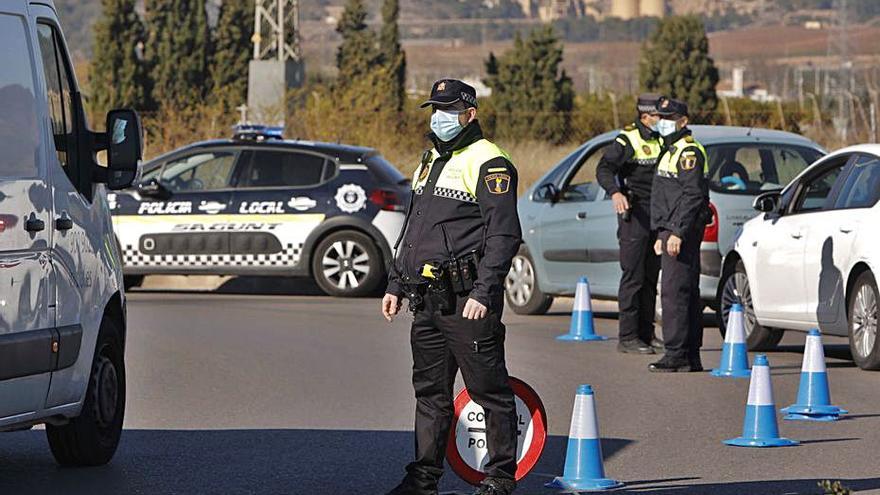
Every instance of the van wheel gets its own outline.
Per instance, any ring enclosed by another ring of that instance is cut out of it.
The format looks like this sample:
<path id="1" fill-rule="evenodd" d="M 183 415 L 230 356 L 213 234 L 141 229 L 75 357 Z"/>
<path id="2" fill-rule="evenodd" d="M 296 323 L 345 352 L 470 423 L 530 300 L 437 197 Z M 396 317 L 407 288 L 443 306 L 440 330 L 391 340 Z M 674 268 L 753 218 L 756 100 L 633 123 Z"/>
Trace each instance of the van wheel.
<path id="1" fill-rule="evenodd" d="M 111 319 L 104 317 L 97 341 L 85 399 L 80 415 L 64 425 L 58 426 L 47 424 L 46 431 L 49 444 L 53 455 L 58 463 L 63 466 L 98 466 L 108 463 L 116 451 L 122 431 L 126 394 L 124 352 L 119 330 Z"/>
<path id="2" fill-rule="evenodd" d="M 730 308 L 735 303 L 742 304 L 744 312 L 744 319 L 747 348 L 752 351 L 765 351 L 774 349 L 778 345 L 784 334 L 784 330 L 762 326 L 757 320 L 754 309 L 748 278 L 741 260 L 738 260 L 734 268 L 724 273 L 720 281 L 717 298 L 717 304 L 720 310 L 716 312 L 720 333 L 724 336 Z"/>
<path id="3" fill-rule="evenodd" d="M 375 243 L 369 236 L 356 231 L 340 231 L 329 235 L 319 243 L 312 255 L 312 271 L 316 282 L 323 291 L 329 295 L 339 297 L 355 297 L 375 294 L 385 277 L 380 253 Z"/>
<path id="4" fill-rule="evenodd" d="M 141 286 L 144 280 L 144 275 L 127 275 L 123 277 L 124 289 L 127 291 L 133 288 Z"/>
<path id="5" fill-rule="evenodd" d="M 878 334 L 878 290 L 875 278 L 869 270 L 859 275 L 854 285 L 848 308 L 849 330 L 849 340 L 851 352 L 855 363 L 861 368 L 867 370 L 880 370 L 880 340 Z"/>
<path id="6" fill-rule="evenodd" d="M 523 250 L 513 258 L 510 270 L 505 279 L 505 296 L 507 303 L 515 313 L 526 315 L 538 315 L 545 314 L 553 303 L 553 297 L 542 292 L 539 287 L 533 261 L 527 251 Z"/>

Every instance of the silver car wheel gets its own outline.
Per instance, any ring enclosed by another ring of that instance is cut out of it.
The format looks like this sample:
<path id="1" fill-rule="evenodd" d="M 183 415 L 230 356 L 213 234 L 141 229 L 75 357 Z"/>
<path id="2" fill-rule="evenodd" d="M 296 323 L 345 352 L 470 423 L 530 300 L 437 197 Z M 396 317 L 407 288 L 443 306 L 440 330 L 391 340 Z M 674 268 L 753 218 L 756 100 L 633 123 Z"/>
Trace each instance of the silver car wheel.
<path id="1" fill-rule="evenodd" d="M 535 278 L 533 266 L 527 257 L 521 255 L 517 255 L 513 258 L 511 267 L 505 280 L 505 286 L 510 302 L 518 306 L 525 306 L 531 298 L 535 287 Z"/>
<path id="2" fill-rule="evenodd" d="M 353 240 L 335 241 L 324 254 L 322 261 L 323 273 L 325 278 L 342 290 L 358 288 L 370 272 L 369 256 L 363 246 Z"/>
<path id="3" fill-rule="evenodd" d="M 745 273 L 737 271 L 728 278 L 723 288 L 721 301 L 722 303 L 723 320 L 726 326 L 730 309 L 733 304 L 738 303 L 743 306 L 745 332 L 747 337 L 752 333 L 757 322 L 753 305 L 748 279 Z"/>
<path id="4" fill-rule="evenodd" d="M 877 336 L 878 318 L 878 311 L 877 296 L 871 286 L 867 285 L 863 285 L 855 296 L 856 298 L 853 308 L 852 321 L 852 336 L 854 350 L 859 354 L 859 358 L 866 359 L 873 351 Z"/>

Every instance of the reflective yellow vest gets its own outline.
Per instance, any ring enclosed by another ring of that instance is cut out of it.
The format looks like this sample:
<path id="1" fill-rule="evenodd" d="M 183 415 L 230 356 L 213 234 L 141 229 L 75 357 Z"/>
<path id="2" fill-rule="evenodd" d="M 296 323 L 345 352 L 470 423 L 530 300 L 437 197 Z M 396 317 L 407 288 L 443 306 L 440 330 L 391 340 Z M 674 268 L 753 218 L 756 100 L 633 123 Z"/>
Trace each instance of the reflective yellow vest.
<path id="1" fill-rule="evenodd" d="M 703 157 L 703 171 L 704 175 L 708 174 L 708 158 L 704 147 L 689 134 L 674 143 L 663 155 L 658 165 L 657 175 L 670 178 L 677 178 L 679 170 L 678 166 L 683 157 L 687 158 L 689 153 L 701 153 Z"/>
<path id="2" fill-rule="evenodd" d="M 488 161 L 498 157 L 503 157 L 511 161 L 509 154 L 493 143 L 485 139 L 481 139 L 466 147 L 455 151 L 445 165 L 435 185 L 434 190 L 435 195 L 466 202 L 477 203 L 476 193 L 482 165 Z M 416 169 L 412 183 L 414 192 L 419 195 L 423 194 L 430 172 L 432 164 L 440 155 L 436 149 L 432 149 L 430 160 Z M 507 171 L 504 167 L 498 171 Z M 489 174 L 494 171 L 489 169 Z"/>
<path id="3" fill-rule="evenodd" d="M 635 124 L 630 124 L 620 133 L 627 137 L 634 150 L 633 160 L 639 165 L 644 165 L 653 166 L 657 164 L 662 151 L 662 142 L 658 139 L 644 140 L 638 128 Z M 626 141 L 618 137 L 617 140 L 621 145 L 626 146 Z"/>

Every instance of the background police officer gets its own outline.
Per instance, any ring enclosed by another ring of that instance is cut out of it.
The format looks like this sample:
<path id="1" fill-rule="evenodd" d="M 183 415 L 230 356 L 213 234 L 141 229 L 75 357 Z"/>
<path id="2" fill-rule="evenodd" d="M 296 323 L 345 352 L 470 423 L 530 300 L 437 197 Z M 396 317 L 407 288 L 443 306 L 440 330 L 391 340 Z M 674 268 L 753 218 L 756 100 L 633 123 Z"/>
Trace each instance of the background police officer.
<path id="1" fill-rule="evenodd" d="M 454 410 L 452 391 L 456 373 L 459 368 L 471 398 L 485 409 L 489 460 L 484 469 L 488 476 L 476 493 L 484 495 L 507 495 L 515 488 L 517 425 L 514 397 L 508 381 L 504 350 L 505 328 L 501 321 L 503 305 L 503 281 L 522 240 L 516 205 L 517 173 L 506 153 L 484 138 L 476 118 L 477 102 L 474 88 L 458 80 L 444 79 L 434 83 L 430 99 L 421 106 L 433 106 L 430 135 L 434 148 L 425 154 L 413 180 L 413 194 L 400 246 L 393 262 L 387 293 L 382 302 L 383 315 L 390 321 L 399 311 L 402 297 L 408 297 L 414 316 L 411 332 L 413 359 L 413 383 L 417 400 L 415 424 L 416 460 L 407 466 L 407 476 L 390 494 L 436 494 Z"/>
<path id="2" fill-rule="evenodd" d="M 618 234 L 622 275 L 619 288 L 619 336 L 618 351 L 628 353 L 654 354 L 654 346 L 662 349 L 662 343 L 654 337 L 654 325 L 656 298 L 656 289 L 660 267 L 660 261 L 653 248 L 655 237 L 651 229 L 650 214 L 651 188 L 661 150 L 660 136 L 656 131 L 656 124 L 660 119 L 656 108 L 662 97 L 656 94 L 642 94 L 637 101 L 638 121 L 625 127 L 606 150 L 597 169 L 597 180 L 611 197 L 619 222 Z"/>
<path id="3" fill-rule="evenodd" d="M 649 370 L 657 372 L 702 371 L 699 351 L 702 344 L 703 329 L 702 322 L 703 307 L 699 289 L 700 265 L 700 247 L 708 215 L 707 157 L 703 146 L 693 138 L 688 127 L 688 107 L 683 101 L 665 100 L 657 107 L 662 118 L 657 129 L 663 137 L 665 149 L 661 157 L 653 184 L 651 209 L 652 227 L 659 232 L 654 251 L 662 255 L 662 278 L 661 287 L 662 323 L 666 354 L 661 360 L 650 365 Z"/>

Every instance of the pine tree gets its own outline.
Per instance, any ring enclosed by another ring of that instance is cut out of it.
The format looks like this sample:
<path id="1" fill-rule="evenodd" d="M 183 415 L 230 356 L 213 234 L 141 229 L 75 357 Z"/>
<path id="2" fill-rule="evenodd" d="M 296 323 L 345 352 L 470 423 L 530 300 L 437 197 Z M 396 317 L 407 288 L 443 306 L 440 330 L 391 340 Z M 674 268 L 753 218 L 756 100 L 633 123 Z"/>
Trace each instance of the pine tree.
<path id="1" fill-rule="evenodd" d="M 698 117 L 713 112 L 717 105 L 717 97 L 715 89 L 719 79 L 718 71 L 713 60 L 709 55 L 709 46 L 703 22 L 696 16 L 682 16 L 663 19 L 644 45 L 639 66 L 640 72 L 640 84 L 644 90 L 661 93 L 673 98 L 684 100 L 688 103 L 692 115 Z"/>
<path id="2" fill-rule="evenodd" d="M 148 40 L 147 51 L 151 66 L 151 73 L 154 85 L 152 93 L 157 106 L 177 109 L 183 109 L 203 100 L 208 93 L 210 81 L 208 67 L 210 52 L 210 36 L 204 0 L 148 0 L 146 4 L 148 26 L 150 31 Z"/>
<path id="3" fill-rule="evenodd" d="M 221 105 L 225 113 L 246 102 L 247 96 L 249 61 L 252 55 L 251 38 L 254 26 L 254 0 L 225 0 L 221 5 L 217 24 L 215 31 L 214 52 L 211 61 L 212 101 Z"/>
<path id="4" fill-rule="evenodd" d="M 550 25 L 533 30 L 526 39 L 516 36 L 513 48 L 497 58 L 493 53 L 486 62 L 487 76 L 484 82 L 493 90 L 492 104 L 497 113 L 496 133 L 500 136 L 512 138 L 528 138 L 558 142 L 566 140 L 569 131 L 570 113 L 573 107 L 574 95 L 571 80 L 561 68 L 563 57 L 563 46 Z"/>
<path id="5" fill-rule="evenodd" d="M 403 110 L 406 96 L 405 92 L 406 76 L 406 57 L 400 43 L 398 22 L 399 16 L 399 0 L 384 0 L 382 7 L 383 26 L 380 33 L 380 51 L 383 58 L 383 64 L 390 78 L 389 89 L 393 99 L 392 106 L 399 112 Z"/>
<path id="6" fill-rule="evenodd" d="M 102 0 L 102 14 L 94 28 L 94 53 L 90 78 L 90 83 L 92 94 L 92 110 L 95 115 L 102 116 L 110 109 L 125 107 L 141 110 L 149 108 L 149 83 L 148 68 L 142 56 L 145 37 L 145 29 L 135 9 L 136 0 Z"/>
<path id="7" fill-rule="evenodd" d="M 380 66 L 382 55 L 378 49 L 376 35 L 366 24 L 367 12 L 362 0 L 349 0 L 336 30 L 342 37 L 342 42 L 337 50 L 338 84 L 343 87 L 361 80 Z"/>

